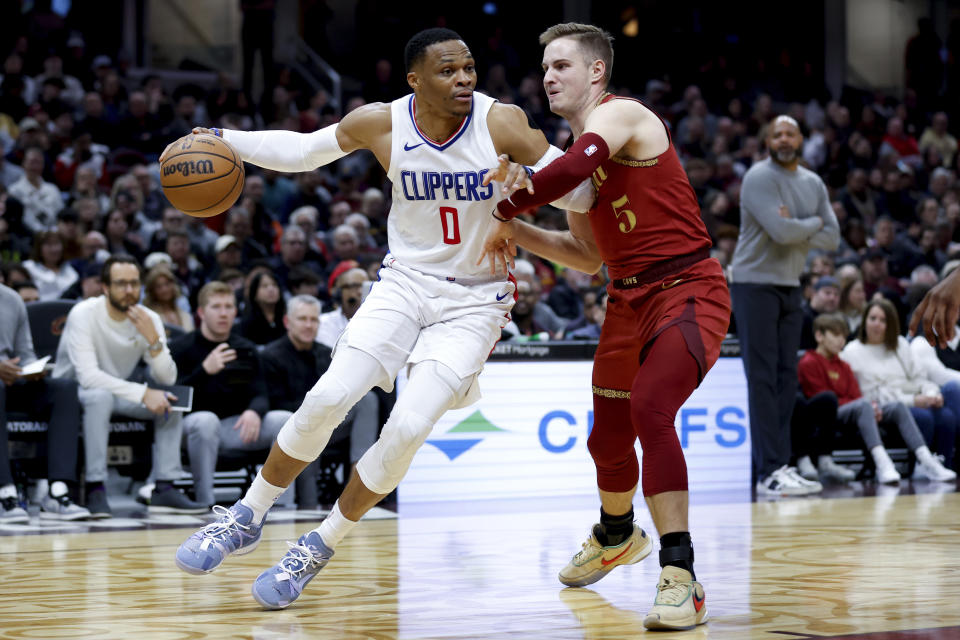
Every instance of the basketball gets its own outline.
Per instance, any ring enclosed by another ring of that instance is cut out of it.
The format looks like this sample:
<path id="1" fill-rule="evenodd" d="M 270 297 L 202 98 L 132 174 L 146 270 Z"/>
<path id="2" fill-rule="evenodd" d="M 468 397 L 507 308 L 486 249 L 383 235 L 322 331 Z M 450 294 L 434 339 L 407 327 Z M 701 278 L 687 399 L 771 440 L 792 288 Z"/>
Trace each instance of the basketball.
<path id="1" fill-rule="evenodd" d="M 161 164 L 161 182 L 165 196 L 175 208 L 190 216 L 204 218 L 216 215 L 230 208 L 236 201 L 243 189 L 244 183 L 244 172 L 241 159 L 232 146 L 221 138 L 210 134 L 190 134 L 175 142 Z"/>

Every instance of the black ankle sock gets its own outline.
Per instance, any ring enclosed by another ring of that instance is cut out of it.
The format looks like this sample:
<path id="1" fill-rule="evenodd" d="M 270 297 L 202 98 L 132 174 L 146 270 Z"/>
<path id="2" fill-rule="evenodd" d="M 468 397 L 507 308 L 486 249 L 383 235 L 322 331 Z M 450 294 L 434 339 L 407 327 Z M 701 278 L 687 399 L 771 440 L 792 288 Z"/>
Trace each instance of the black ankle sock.
<path id="1" fill-rule="evenodd" d="M 163 481 L 157 480 L 155 484 L 154 492 L 158 493 L 163 491 L 168 490 L 173 488 L 173 483 L 170 481 Z"/>
<path id="2" fill-rule="evenodd" d="M 632 507 L 626 514 L 615 516 L 608 514 L 601 508 L 601 513 L 598 540 L 605 546 L 614 546 L 618 545 L 631 536 L 634 526 L 634 513 Z"/>
<path id="3" fill-rule="evenodd" d="M 96 491 L 105 491 L 105 485 L 101 482 L 88 482 L 86 485 L 86 492 L 88 495 Z"/>
<path id="4" fill-rule="evenodd" d="M 660 553 L 660 567 L 671 566 L 680 568 L 690 572 L 694 580 L 697 579 L 693 568 L 694 556 L 691 539 L 689 532 L 673 532 L 662 535 L 660 539 L 661 548 Z"/>

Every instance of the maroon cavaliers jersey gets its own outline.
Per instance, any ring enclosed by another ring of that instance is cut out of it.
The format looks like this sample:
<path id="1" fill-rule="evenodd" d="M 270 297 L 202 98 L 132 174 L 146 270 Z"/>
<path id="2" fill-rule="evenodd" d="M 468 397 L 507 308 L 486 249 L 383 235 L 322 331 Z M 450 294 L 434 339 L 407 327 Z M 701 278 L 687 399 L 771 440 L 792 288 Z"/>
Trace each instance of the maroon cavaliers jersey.
<path id="1" fill-rule="evenodd" d="M 697 199 L 674 148 L 671 137 L 668 149 L 657 157 L 641 161 L 625 160 L 613 157 L 606 160 L 593 173 L 592 180 L 597 192 L 596 204 L 589 212 L 590 223 L 601 257 L 608 267 L 612 280 L 637 274 L 656 263 L 710 247 L 712 243 L 701 217 Z M 601 103 L 614 99 L 631 99 L 608 95 Z"/>

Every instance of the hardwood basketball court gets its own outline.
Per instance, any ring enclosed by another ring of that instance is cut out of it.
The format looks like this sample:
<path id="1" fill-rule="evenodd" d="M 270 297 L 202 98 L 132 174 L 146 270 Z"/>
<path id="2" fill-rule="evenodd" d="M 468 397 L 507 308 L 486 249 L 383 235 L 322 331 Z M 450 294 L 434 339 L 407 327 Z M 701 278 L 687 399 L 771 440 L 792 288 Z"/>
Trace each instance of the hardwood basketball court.
<path id="1" fill-rule="evenodd" d="M 616 639 L 638 637 L 735 639 L 837 637 L 882 640 L 960 638 L 960 499 L 955 486 L 904 482 L 899 490 L 863 488 L 834 490 L 833 497 L 750 502 L 748 496 L 693 494 L 691 511 L 697 572 L 706 589 L 711 621 L 691 632 L 645 632 L 641 621 L 652 601 L 659 571 L 655 553 L 638 565 L 618 568 L 590 588 L 564 589 L 555 575 L 579 547 L 596 516 L 595 501 L 462 502 L 422 505 L 394 514 L 378 508 L 339 546 L 333 559 L 294 605 L 283 611 L 262 611 L 248 591 L 254 578 L 283 555 L 288 540 L 315 526 L 321 515 L 281 511 L 265 529 L 260 548 L 247 556 L 229 558 L 214 575 L 190 576 L 177 569 L 172 559 L 177 546 L 206 519 L 183 516 L 141 519 L 136 517 L 64 526 L 6 525 L 0 534 L 0 638 L 557 638 Z M 653 531 L 646 510 L 637 510 L 640 526 Z"/>

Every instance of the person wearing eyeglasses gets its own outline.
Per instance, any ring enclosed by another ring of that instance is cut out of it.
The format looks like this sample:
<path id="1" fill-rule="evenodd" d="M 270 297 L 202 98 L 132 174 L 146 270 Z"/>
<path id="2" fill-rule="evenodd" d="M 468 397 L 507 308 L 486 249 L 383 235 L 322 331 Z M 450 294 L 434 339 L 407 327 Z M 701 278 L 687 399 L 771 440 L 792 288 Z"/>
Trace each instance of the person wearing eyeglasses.
<path id="1" fill-rule="evenodd" d="M 134 419 L 153 419 L 155 439 L 154 476 L 157 482 L 150 503 L 150 510 L 181 513 L 204 513 L 206 507 L 190 500 L 172 484 L 181 475 L 180 450 L 182 423 L 181 413 L 171 411 L 171 402 L 177 399 L 164 390 L 131 379 L 141 359 L 146 363 L 150 380 L 159 385 L 175 383 L 177 368 L 164 339 L 165 334 L 161 320 L 157 313 L 139 304 L 141 292 L 141 267 L 135 259 L 126 255 L 114 255 L 106 260 L 101 274 L 103 295 L 82 301 L 73 307 L 67 317 L 57 354 L 54 377 L 73 378 L 79 382 L 79 398 L 83 408 L 83 424 L 85 455 L 86 503 L 92 518 L 109 518 L 112 514 L 103 485 L 107 477 L 107 448 L 111 414 L 120 414 Z"/>

